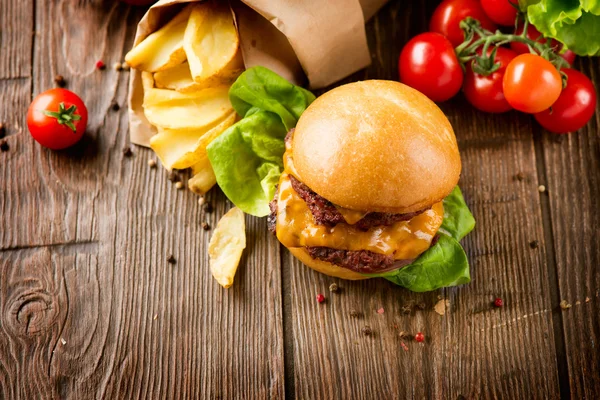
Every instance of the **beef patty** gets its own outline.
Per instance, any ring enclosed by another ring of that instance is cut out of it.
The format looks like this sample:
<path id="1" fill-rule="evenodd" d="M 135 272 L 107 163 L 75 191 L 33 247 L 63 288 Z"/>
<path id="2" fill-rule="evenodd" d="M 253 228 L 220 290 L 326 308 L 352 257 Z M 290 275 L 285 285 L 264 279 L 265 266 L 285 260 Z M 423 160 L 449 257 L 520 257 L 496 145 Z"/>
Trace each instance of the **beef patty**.
<path id="1" fill-rule="evenodd" d="M 414 260 L 396 260 L 391 256 L 376 253 L 366 250 L 355 251 L 334 249 L 326 247 L 306 247 L 307 251 L 312 258 L 328 262 L 359 273 L 379 273 L 403 267 L 411 263 Z"/>
<path id="2" fill-rule="evenodd" d="M 293 176 L 289 175 L 292 187 L 305 202 L 309 208 L 317 224 L 324 225 L 332 227 L 340 223 L 347 223 L 342 215 L 335 206 L 335 205 L 313 191 L 306 185 Z M 407 221 L 427 210 L 425 209 L 414 212 L 402 214 L 371 212 L 367 214 L 360 220 L 353 225 L 358 229 L 362 231 L 368 231 L 370 228 L 378 226 L 388 226 L 400 221 Z"/>

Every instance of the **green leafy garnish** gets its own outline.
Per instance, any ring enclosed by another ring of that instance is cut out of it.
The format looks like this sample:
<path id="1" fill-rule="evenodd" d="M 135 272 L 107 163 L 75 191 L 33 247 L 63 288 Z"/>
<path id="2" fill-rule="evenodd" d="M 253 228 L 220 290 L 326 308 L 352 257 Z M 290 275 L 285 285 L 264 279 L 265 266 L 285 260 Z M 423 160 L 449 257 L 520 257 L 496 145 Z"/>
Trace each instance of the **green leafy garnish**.
<path id="1" fill-rule="evenodd" d="M 415 292 L 423 292 L 435 290 L 444 287 L 456 286 L 470 282 L 470 274 L 468 261 L 465 253 L 462 247 L 456 240 L 449 236 L 441 234 L 437 243 L 420 256 L 417 260 L 409 265 L 399 269 L 371 276 L 375 276 L 382 277 L 398 285 Z"/>
<path id="2" fill-rule="evenodd" d="M 600 56 L 600 0 L 519 0 L 521 10 L 526 11 L 528 20 L 545 36 L 555 39 L 562 43 L 569 49 L 581 56 Z"/>
<path id="3" fill-rule="evenodd" d="M 458 241 L 470 232 L 475 227 L 475 220 L 464 200 L 460 189 L 457 185 L 452 192 L 443 200 L 444 208 L 444 219 L 441 226 L 437 243 L 422 254 L 410 265 L 390 271 L 378 274 L 367 274 L 371 277 L 381 277 L 412 291 L 419 292 L 431 291 L 444 287 L 456 286 L 470 282 L 469 264 L 465 253 Z"/>
<path id="4" fill-rule="evenodd" d="M 473 216 L 465 202 L 460 188 L 457 185 L 452 192 L 443 200 L 444 210 L 444 219 L 440 229 L 440 231 L 452 237 L 456 240 L 460 240 L 470 232 L 472 231 L 475 225 L 475 220 Z"/>
<path id="5" fill-rule="evenodd" d="M 287 132 L 295 126 L 301 114 L 315 98 L 313 94 L 302 88 L 294 85 L 265 67 L 253 67 L 241 74 L 229 91 L 230 100 L 237 113 L 244 118 L 229 128 L 210 144 L 207 149 L 209 158 L 219 185 L 228 198 L 243 211 L 249 214 L 261 217 L 269 213 L 268 203 L 272 200 L 277 182 L 283 168 L 284 139 Z"/>

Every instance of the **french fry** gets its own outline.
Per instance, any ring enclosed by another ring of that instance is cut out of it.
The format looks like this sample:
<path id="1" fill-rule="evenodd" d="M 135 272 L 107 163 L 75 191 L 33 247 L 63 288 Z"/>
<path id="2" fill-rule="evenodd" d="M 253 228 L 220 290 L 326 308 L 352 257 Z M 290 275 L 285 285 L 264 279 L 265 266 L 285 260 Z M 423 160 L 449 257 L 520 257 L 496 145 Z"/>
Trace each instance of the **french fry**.
<path id="1" fill-rule="evenodd" d="M 145 93 L 143 106 L 145 114 L 150 123 L 164 129 L 190 129 L 197 130 L 209 128 L 233 112 L 232 106 L 229 99 L 227 86 L 214 87 L 191 93 L 182 93 L 165 89 L 151 89 Z"/>
<path id="2" fill-rule="evenodd" d="M 201 90 L 202 86 L 195 82 L 192 78 L 188 62 L 184 63 L 169 69 L 157 72 L 154 74 L 154 78 L 157 88 L 162 88 L 174 90 L 184 93 L 188 93 Z"/>
<path id="3" fill-rule="evenodd" d="M 217 122 L 215 125 L 200 129 L 158 129 L 159 133 L 151 138 L 150 142 L 150 146 L 158 156 L 165 168 L 170 169 L 184 169 L 192 166 L 203 160 L 208 158 L 206 151 L 208 144 L 235 122 L 236 113 L 232 112 L 222 120 Z"/>
<path id="4" fill-rule="evenodd" d="M 208 249 L 211 272 L 213 276 L 222 287 L 229 288 L 233 283 L 234 278 L 243 251 L 246 246 L 245 223 L 244 213 L 235 206 L 223 216 L 218 223 L 210 240 Z"/>
<path id="5" fill-rule="evenodd" d="M 187 27 L 184 36 L 183 45 L 194 81 L 205 87 L 214 86 L 239 74 L 243 68 L 239 46 L 239 39 L 231 11 L 226 2 L 207 1 L 200 4 L 195 5 L 190 15 Z"/>
<path id="6" fill-rule="evenodd" d="M 149 72 L 143 71 L 141 74 L 142 84 L 143 90 L 144 88 L 144 93 L 147 93 L 149 90 L 154 88 L 155 82 L 153 75 Z"/>
<path id="7" fill-rule="evenodd" d="M 133 68 L 144 71 L 153 72 L 171 68 L 186 61 L 186 54 L 183 45 L 183 40 L 189 17 L 194 7 L 193 5 L 188 5 L 177 14 L 174 18 L 161 28 L 148 36 L 125 55 L 125 61 Z"/>
<path id="8" fill-rule="evenodd" d="M 188 186 L 191 191 L 199 195 L 203 195 L 209 191 L 217 182 L 215 174 L 213 169 L 208 158 L 208 156 L 198 163 L 192 166 L 192 172 L 193 176 L 188 181 Z"/>

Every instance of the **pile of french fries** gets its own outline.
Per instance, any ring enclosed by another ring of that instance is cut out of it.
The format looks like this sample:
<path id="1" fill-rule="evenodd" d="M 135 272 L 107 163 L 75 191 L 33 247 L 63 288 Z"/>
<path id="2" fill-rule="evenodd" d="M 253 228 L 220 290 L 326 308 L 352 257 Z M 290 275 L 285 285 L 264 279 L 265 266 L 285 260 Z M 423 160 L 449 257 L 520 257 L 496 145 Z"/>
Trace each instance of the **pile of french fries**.
<path id="1" fill-rule="evenodd" d="M 188 188 L 201 196 L 217 183 L 206 150 L 208 144 L 236 121 L 236 114 L 229 100 L 228 93 L 231 84 L 244 69 L 239 43 L 239 38 L 228 3 L 213 1 L 189 3 L 165 25 L 145 38 L 126 55 L 125 60 L 130 67 L 142 71 L 142 82 L 144 90 L 143 108 L 148 121 L 157 128 L 157 134 L 151 138 L 150 145 L 167 170 L 191 168 L 193 176 L 188 182 Z"/>

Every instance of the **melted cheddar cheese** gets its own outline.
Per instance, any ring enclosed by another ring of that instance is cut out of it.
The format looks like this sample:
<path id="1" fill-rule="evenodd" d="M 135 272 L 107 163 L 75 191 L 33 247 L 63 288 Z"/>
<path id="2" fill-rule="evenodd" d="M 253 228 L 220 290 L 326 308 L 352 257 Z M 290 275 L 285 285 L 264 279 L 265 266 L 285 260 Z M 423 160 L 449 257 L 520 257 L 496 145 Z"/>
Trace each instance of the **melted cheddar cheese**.
<path id="1" fill-rule="evenodd" d="M 350 224 L 355 223 L 367 213 L 344 209 L 338 206 L 338 209 L 349 223 L 344 223 L 331 227 L 317 224 L 310 210 L 305 202 L 292 187 L 289 175 L 297 176 L 293 167 L 291 149 L 287 145 L 284 157 L 284 171 L 279 180 L 277 209 L 276 232 L 279 241 L 288 248 L 297 247 L 326 247 L 345 250 L 368 250 L 373 252 L 392 256 L 396 259 L 414 259 L 430 247 L 431 241 L 441 226 L 444 212 L 442 202 L 434 204 L 431 209 L 427 210 L 408 221 L 401 221 L 388 226 L 382 226 L 374 227 L 365 232 L 359 230 Z"/>

